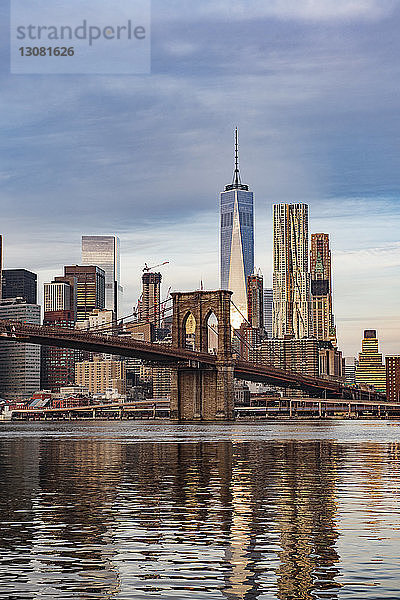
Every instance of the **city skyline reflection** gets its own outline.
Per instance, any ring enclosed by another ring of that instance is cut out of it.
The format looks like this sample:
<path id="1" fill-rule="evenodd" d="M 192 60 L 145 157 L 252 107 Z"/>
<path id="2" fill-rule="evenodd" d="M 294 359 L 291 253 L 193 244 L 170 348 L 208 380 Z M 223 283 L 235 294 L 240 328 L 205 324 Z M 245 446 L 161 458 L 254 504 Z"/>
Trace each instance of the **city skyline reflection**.
<path id="1" fill-rule="evenodd" d="M 350 447 L 328 439 L 315 441 L 299 440 L 160 442 L 135 442 L 119 437 L 118 426 L 106 425 L 112 430 L 101 440 L 102 431 L 88 435 L 76 428 L 58 438 L 45 436 L 0 438 L 0 466 L 2 474 L 0 548 L 0 598 L 135 598 L 186 597 L 203 598 L 304 600 L 351 597 L 352 545 L 354 534 L 351 523 L 359 520 L 365 535 L 375 539 L 383 526 L 388 536 L 388 516 L 398 502 L 397 496 L 389 497 L 382 492 L 397 456 L 397 446 L 368 443 Z M 369 504 L 361 517 L 358 510 L 367 497 Z M 343 484 L 352 480 L 351 497 Z M 398 479 L 392 480 L 393 492 L 398 492 Z"/>

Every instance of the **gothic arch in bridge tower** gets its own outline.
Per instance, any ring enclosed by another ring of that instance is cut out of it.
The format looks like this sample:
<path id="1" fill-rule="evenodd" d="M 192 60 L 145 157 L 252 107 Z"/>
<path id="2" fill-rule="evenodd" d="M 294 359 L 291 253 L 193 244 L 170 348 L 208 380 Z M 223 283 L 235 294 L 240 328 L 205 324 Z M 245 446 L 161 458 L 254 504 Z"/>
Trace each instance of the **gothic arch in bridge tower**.
<path id="1" fill-rule="evenodd" d="M 231 300 L 232 292 L 225 290 L 218 290 L 214 291 L 175 292 L 171 294 L 173 298 L 173 330 L 172 332 L 173 344 L 178 347 L 186 347 L 186 328 L 191 314 L 196 324 L 194 349 L 199 352 L 208 352 L 210 318 L 212 317 L 214 321 L 218 323 L 218 350 L 217 354 L 222 356 L 231 355 L 231 331 L 230 318 Z"/>
<path id="2" fill-rule="evenodd" d="M 191 311 L 188 311 L 185 316 L 183 320 L 182 329 L 182 347 L 190 349 L 195 350 L 196 346 L 196 327 L 197 323 L 195 318 Z"/>
<path id="3" fill-rule="evenodd" d="M 234 398 L 233 379 L 234 368 L 232 358 L 231 330 L 230 317 L 232 292 L 226 290 L 202 291 L 172 293 L 173 303 L 173 317 L 172 340 L 174 347 L 187 348 L 189 343 L 194 351 L 199 352 L 199 358 L 177 365 L 173 370 L 171 396 L 171 418 L 178 420 L 228 420 L 233 418 L 233 402 Z M 211 351 L 216 354 L 215 368 L 201 363 L 201 353 L 207 354 Z"/>
<path id="4" fill-rule="evenodd" d="M 207 335 L 207 351 L 213 354 L 217 354 L 218 350 L 218 320 L 216 316 L 214 311 L 210 311 L 206 317 Z"/>

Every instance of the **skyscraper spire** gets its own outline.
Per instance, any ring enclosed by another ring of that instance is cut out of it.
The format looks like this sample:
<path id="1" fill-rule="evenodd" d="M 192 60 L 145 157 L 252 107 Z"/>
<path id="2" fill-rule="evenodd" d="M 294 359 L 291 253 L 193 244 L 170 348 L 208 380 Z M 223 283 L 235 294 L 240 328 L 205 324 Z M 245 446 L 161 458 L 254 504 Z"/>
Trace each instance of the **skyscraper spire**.
<path id="1" fill-rule="evenodd" d="M 226 186 L 225 185 L 225 190 L 239 189 L 244 190 L 249 190 L 249 186 L 245 184 L 242 184 L 240 175 L 239 166 L 239 152 L 238 133 L 238 129 L 236 126 L 235 131 L 235 143 L 234 152 L 235 156 L 234 165 L 234 169 L 232 183 Z"/>
<path id="2" fill-rule="evenodd" d="M 240 177 L 239 166 L 239 162 L 238 141 L 238 129 L 236 126 L 235 131 L 235 167 L 234 171 L 233 182 L 232 182 L 235 187 L 238 187 L 241 182 Z"/>

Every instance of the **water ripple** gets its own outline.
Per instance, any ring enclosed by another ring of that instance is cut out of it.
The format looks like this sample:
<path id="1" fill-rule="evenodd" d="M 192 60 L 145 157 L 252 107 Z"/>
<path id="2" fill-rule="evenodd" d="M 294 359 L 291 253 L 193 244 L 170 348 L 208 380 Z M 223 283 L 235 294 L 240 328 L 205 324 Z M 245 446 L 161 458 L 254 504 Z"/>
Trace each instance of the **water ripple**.
<path id="1" fill-rule="evenodd" d="M 393 422 L 356 422 L 236 424 L 227 426 L 178 426 L 168 423 L 124 423 L 50 424 L 4 424 L 0 430 L 0 465 L 2 480 L 0 491 L 0 597 L 9 600 L 32 599 L 157 599 L 262 599 L 275 600 L 356 599 L 371 600 L 399 598 L 400 583 L 398 551 L 400 544 L 400 424 Z"/>

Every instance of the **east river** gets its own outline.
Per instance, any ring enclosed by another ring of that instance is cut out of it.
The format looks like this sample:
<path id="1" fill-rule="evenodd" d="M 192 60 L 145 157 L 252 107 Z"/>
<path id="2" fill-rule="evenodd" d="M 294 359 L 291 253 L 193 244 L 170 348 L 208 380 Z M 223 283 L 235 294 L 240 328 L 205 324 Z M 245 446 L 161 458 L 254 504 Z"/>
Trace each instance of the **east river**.
<path id="1" fill-rule="evenodd" d="M 167 422 L 129 422 L 45 423 L 0 424 L 0 597 L 8 600 L 39 599 L 228 599 L 303 600 L 328 599 L 400 600 L 400 422 L 386 421 L 265 422 L 261 424 L 205 425 L 174 425 Z"/>

